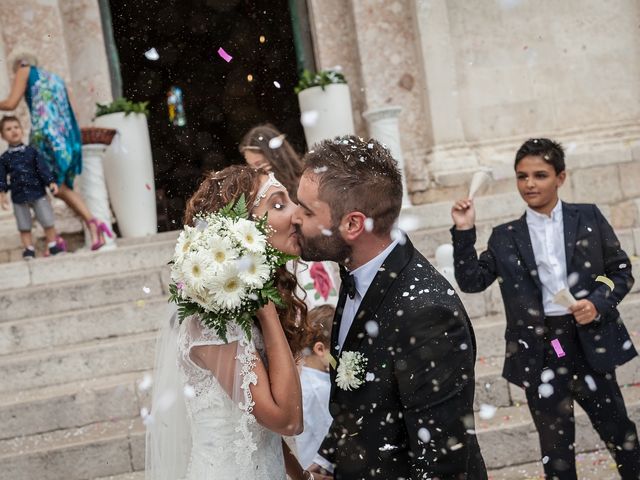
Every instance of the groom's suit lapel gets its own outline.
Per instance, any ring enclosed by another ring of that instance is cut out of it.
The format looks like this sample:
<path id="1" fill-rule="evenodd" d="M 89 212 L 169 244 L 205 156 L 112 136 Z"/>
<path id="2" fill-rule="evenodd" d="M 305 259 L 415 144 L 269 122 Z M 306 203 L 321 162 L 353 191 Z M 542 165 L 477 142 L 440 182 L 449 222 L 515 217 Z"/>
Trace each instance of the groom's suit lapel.
<path id="1" fill-rule="evenodd" d="M 378 309 L 399 273 L 405 268 L 412 256 L 414 248 L 410 241 L 406 238 L 406 243 L 402 245 L 398 244 L 388 256 L 374 278 L 362 301 L 353 321 L 343 345 L 342 351 L 357 351 L 365 335 L 365 324 Z M 342 311 L 346 298 L 345 288 L 341 286 L 339 300 L 333 322 L 331 352 L 335 359 L 339 362 L 338 353 L 339 353 L 338 334 L 342 317 Z M 336 370 L 331 367 L 331 398 L 335 394 L 335 382 Z"/>

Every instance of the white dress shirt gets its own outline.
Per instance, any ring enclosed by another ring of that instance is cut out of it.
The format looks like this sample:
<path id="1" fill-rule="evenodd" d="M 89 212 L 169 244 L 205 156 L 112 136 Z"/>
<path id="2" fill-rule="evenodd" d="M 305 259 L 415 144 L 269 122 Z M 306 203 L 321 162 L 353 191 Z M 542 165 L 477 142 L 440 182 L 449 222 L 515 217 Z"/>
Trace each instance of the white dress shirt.
<path id="1" fill-rule="evenodd" d="M 354 278 L 356 293 L 353 299 L 347 296 L 341 320 L 338 338 L 338 342 L 341 350 L 343 345 L 356 314 L 365 295 L 379 270 L 387 257 L 399 242 L 395 240 L 384 250 L 370 261 L 350 272 Z"/>
<path id="2" fill-rule="evenodd" d="M 329 402 L 331 386 L 330 374 L 313 368 L 303 366 L 300 375 L 302 389 L 304 428 L 304 432 L 295 437 L 299 463 L 304 469 L 308 468 L 313 462 L 322 442 L 327 434 L 333 419 L 329 412 Z"/>
<path id="3" fill-rule="evenodd" d="M 545 316 L 556 316 L 565 315 L 570 313 L 568 309 L 553 302 L 553 298 L 558 291 L 568 287 L 562 206 L 562 202 L 559 200 L 549 216 L 536 212 L 527 206 L 526 213 L 526 219 L 536 263 L 538 276 L 542 286 L 543 307 Z"/>

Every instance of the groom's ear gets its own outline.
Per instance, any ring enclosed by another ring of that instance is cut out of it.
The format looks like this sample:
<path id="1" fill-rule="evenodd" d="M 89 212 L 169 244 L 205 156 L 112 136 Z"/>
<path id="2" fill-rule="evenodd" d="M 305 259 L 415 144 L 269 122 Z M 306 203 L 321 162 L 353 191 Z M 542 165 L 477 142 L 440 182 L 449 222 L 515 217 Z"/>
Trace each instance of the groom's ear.
<path id="1" fill-rule="evenodd" d="M 367 217 L 363 213 L 356 211 L 346 214 L 342 223 L 342 230 L 343 238 L 347 241 L 355 241 L 361 235 L 367 231 L 365 226 Z"/>

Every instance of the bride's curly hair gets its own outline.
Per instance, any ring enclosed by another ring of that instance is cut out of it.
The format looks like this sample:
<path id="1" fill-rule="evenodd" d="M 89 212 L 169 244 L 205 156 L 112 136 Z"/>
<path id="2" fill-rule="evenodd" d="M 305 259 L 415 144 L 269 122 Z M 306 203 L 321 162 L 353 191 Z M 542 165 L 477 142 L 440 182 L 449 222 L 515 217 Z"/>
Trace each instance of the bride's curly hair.
<path id="1" fill-rule="evenodd" d="M 244 193 L 250 214 L 259 189 L 261 177 L 268 175 L 268 171 L 243 165 L 232 165 L 220 171 L 208 172 L 196 191 L 187 202 L 184 218 L 184 225 L 194 226 L 195 216 L 199 213 L 214 213 L 229 203 L 237 201 Z M 305 347 L 305 339 L 308 335 L 307 308 L 304 302 L 297 296 L 296 292 L 298 285 L 296 277 L 284 267 L 280 267 L 276 272 L 275 284 L 286 306 L 277 308 L 281 324 L 294 357 L 299 356 Z"/>

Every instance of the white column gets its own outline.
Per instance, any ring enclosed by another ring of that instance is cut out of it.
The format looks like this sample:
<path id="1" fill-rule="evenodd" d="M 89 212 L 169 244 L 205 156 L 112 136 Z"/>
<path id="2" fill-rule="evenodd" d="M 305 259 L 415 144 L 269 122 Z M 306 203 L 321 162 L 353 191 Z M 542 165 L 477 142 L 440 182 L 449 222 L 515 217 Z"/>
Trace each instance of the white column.
<path id="1" fill-rule="evenodd" d="M 98 221 L 103 222 L 111 229 L 111 213 L 109 203 L 109 199 L 104 174 L 103 163 L 107 146 L 102 144 L 90 144 L 82 146 L 83 162 L 83 172 L 81 176 L 81 193 L 89 210 Z M 116 248 L 115 238 L 110 238 L 105 235 L 105 245 L 101 250 Z M 85 245 L 89 250 L 91 247 L 91 236 L 85 224 Z"/>
<path id="2" fill-rule="evenodd" d="M 398 106 L 391 106 L 382 108 L 369 110 L 362 114 L 367 121 L 369 126 L 369 133 L 371 137 L 386 145 L 389 149 L 393 157 L 397 160 L 399 168 L 402 174 L 403 188 L 403 197 L 402 206 L 406 207 L 411 205 L 407 189 L 407 185 L 403 158 L 400 141 L 399 120 L 399 116 L 402 109 Z"/>

